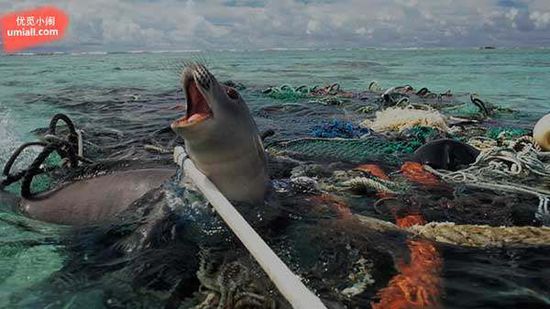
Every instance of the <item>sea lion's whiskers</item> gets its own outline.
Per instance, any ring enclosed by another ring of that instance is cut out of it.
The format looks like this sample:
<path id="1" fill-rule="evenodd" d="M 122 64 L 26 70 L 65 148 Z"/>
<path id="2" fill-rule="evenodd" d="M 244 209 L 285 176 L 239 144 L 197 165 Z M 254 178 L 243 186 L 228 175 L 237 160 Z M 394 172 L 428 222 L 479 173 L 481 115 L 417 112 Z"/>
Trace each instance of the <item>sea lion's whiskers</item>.
<path id="1" fill-rule="evenodd" d="M 171 59 L 168 61 L 163 61 L 160 66 L 162 68 L 156 72 L 159 82 L 165 83 L 166 77 L 167 75 L 170 79 L 175 76 L 177 79 L 181 79 L 183 71 L 187 68 L 197 66 L 208 66 L 210 62 L 209 57 L 207 57 L 205 53 L 194 53 L 189 56 L 183 57 L 184 58 Z"/>

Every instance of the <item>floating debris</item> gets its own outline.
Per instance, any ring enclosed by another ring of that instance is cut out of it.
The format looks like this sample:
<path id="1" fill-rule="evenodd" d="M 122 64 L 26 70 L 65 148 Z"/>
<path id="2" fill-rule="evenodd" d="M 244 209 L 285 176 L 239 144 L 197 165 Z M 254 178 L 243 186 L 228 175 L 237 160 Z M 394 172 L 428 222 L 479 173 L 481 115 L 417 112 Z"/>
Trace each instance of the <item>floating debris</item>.
<path id="1" fill-rule="evenodd" d="M 400 132 L 418 126 L 435 128 L 444 132 L 450 131 L 445 118 L 439 111 L 432 109 L 424 110 L 414 108 L 411 104 L 405 108 L 395 107 L 391 107 L 376 113 L 376 119 L 372 121 L 370 120 L 366 120 L 361 123 L 361 126 L 367 127 L 379 132 L 395 131 Z"/>
<path id="2" fill-rule="evenodd" d="M 515 227 L 494 227 L 483 225 L 459 225 L 449 222 L 443 223 L 429 223 L 425 225 L 411 227 L 407 229 L 417 235 L 440 242 L 455 245 L 471 247 L 505 247 L 546 246 L 550 245 L 550 227 L 533 227 L 529 226 Z"/>
<path id="3" fill-rule="evenodd" d="M 542 149 L 546 151 L 550 151 L 550 114 L 547 114 L 538 121 L 533 130 L 533 137 L 536 142 Z"/>
<path id="4" fill-rule="evenodd" d="M 334 138 L 338 137 L 343 138 L 357 138 L 367 136 L 372 133 L 370 129 L 361 127 L 351 122 L 334 119 L 332 121 L 321 124 L 313 127 L 311 132 L 314 137 L 325 138 Z"/>

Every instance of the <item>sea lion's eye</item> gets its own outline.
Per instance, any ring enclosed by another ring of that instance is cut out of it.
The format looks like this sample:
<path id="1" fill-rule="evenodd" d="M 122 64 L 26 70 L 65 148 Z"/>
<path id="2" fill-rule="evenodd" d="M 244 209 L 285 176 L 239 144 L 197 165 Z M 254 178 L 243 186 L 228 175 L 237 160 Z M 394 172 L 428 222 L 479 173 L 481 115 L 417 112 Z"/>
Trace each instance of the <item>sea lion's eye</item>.
<path id="1" fill-rule="evenodd" d="M 236 100 L 237 99 L 239 98 L 239 95 L 237 91 L 233 88 L 228 87 L 226 90 L 227 95 L 232 99 Z"/>

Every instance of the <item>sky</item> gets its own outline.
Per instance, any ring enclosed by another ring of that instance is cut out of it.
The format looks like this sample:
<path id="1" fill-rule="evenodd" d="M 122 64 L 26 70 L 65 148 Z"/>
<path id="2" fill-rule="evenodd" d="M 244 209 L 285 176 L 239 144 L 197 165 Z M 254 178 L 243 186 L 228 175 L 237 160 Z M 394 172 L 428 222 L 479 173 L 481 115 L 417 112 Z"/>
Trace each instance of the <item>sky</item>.
<path id="1" fill-rule="evenodd" d="M 403 48 L 412 47 L 473 47 L 486 46 L 509 47 L 550 47 L 550 0 L 277 0 L 96 0 L 59 0 L 55 1 L 29 0 L 10 1 L 0 0 L 0 15 L 14 10 L 29 9 L 44 5 L 54 5 L 66 11 L 71 19 L 66 38 L 48 47 L 53 50 L 90 51 L 254 49 L 277 48 L 350 48 L 373 47 Z"/>

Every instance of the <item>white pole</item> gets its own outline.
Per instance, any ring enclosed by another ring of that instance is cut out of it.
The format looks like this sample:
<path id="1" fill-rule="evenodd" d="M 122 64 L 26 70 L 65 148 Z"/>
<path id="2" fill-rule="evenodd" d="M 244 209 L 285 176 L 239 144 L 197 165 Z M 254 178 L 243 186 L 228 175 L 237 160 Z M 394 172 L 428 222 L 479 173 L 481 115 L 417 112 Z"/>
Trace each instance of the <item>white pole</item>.
<path id="1" fill-rule="evenodd" d="M 192 161 L 187 156 L 183 147 L 178 146 L 174 150 L 174 159 L 177 164 L 184 169 L 186 176 L 190 177 L 222 218 L 256 260 L 271 279 L 281 293 L 295 309 L 327 309 L 321 301 L 315 294 L 311 292 L 289 268 L 285 265 L 233 206 L 217 188 L 203 173 L 198 170 Z"/>

